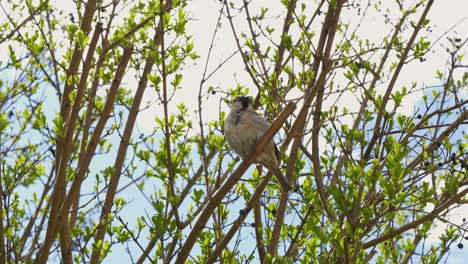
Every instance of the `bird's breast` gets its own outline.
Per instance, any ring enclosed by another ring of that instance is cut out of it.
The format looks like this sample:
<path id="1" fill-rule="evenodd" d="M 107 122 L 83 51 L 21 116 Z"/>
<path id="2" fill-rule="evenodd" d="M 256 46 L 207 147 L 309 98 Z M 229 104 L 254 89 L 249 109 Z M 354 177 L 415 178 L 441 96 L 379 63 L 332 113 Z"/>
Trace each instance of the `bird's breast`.
<path id="1" fill-rule="evenodd" d="M 256 143 L 257 139 L 257 132 L 255 128 L 251 126 L 250 122 L 246 119 L 244 115 L 235 113 L 233 114 L 231 113 L 226 120 L 225 125 L 225 136 L 231 148 L 243 158 L 245 158 L 252 150 Z"/>

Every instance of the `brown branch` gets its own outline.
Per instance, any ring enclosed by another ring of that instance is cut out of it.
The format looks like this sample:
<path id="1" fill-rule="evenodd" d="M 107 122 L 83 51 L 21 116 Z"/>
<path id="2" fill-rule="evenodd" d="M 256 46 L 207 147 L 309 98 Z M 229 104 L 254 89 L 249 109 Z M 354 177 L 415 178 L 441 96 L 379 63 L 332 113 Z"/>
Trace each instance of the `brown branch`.
<path id="1" fill-rule="evenodd" d="M 110 88 L 106 102 L 100 118 L 89 143 L 83 161 L 82 167 L 80 167 L 73 183 L 63 204 L 62 204 L 58 213 L 50 215 L 49 224 L 47 228 L 46 236 L 35 263 L 46 263 L 50 249 L 54 241 L 58 231 L 61 227 L 63 222 L 63 218 L 67 217 L 70 208 L 80 184 L 78 183 L 84 181 L 84 177 L 88 170 L 90 164 L 105 126 L 113 108 L 120 84 L 133 51 L 133 45 L 125 48 L 116 72 L 114 79 Z"/>
<path id="2" fill-rule="evenodd" d="M 52 186 L 51 184 L 53 177 L 55 173 L 55 167 L 53 167 L 50 172 L 48 179 L 44 186 L 44 188 L 40 197 L 39 202 L 34 213 L 30 218 L 24 230 L 24 232 L 22 236 L 21 237 L 18 247 L 18 252 L 22 252 L 24 247 L 25 247 L 27 240 L 32 237 L 31 234 L 32 229 L 39 215 L 44 208 L 42 208 L 42 204 L 46 201 L 46 197 L 50 190 Z"/>
<path id="3" fill-rule="evenodd" d="M 177 205 L 176 209 L 180 206 L 189 193 L 190 191 L 197 181 L 202 175 L 204 169 L 203 168 L 203 163 L 197 170 L 187 183 L 182 191 L 178 196 Z M 145 261 L 146 257 L 156 244 L 157 240 L 161 238 L 153 235 L 148 243 L 144 251 L 144 252 L 139 258 L 136 263 L 141 264 Z M 216 152 L 215 150 L 211 150 L 208 154 L 207 159 L 207 165 L 210 165 L 209 164 L 213 158 L 215 156 Z M 171 219 L 175 211 L 171 210 L 166 218 L 167 219 Z M 183 224 L 183 226 L 189 224 L 187 223 L 188 224 Z M 168 254 L 168 256 L 172 255 L 173 254 Z"/>
<path id="4" fill-rule="evenodd" d="M 403 24 L 410 12 L 405 12 L 400 19 L 397 24 L 388 44 L 382 57 L 372 80 L 369 86 L 369 90 L 374 88 L 378 80 L 380 80 L 380 76 L 382 72 L 383 68 L 389 57 L 390 53 L 393 48 L 394 44 L 393 40 L 397 38 L 398 34 L 401 30 Z M 372 96 L 368 90 L 364 89 L 365 96 L 361 104 L 361 106 L 357 116 L 353 124 L 353 129 L 357 129 L 362 119 L 361 119 L 366 110 L 368 106 L 368 101 L 373 100 Z M 337 181 L 339 176 L 342 174 L 342 170 L 346 157 L 345 152 L 340 157 L 337 164 L 336 168 L 331 181 L 331 186 Z M 353 142 L 351 140 L 350 144 Z"/>
<path id="5" fill-rule="evenodd" d="M 221 24 L 221 20 L 223 13 L 224 6 L 221 6 L 216 24 L 211 40 L 208 50 L 207 58 L 206 59 L 202 76 L 199 87 L 198 94 L 198 115 L 200 131 L 200 148 L 202 164 L 201 168 L 203 169 L 204 176 L 206 180 L 205 188 L 208 193 L 210 189 L 210 183 L 208 179 L 208 164 L 206 151 L 205 146 L 206 148 L 206 139 L 204 129 L 202 109 L 203 105 L 202 96 L 203 87 L 206 81 L 209 77 L 207 77 L 207 73 L 208 67 L 213 49 L 216 36 L 219 31 Z M 221 67 L 221 63 L 218 67 Z M 213 151 L 209 152 L 213 154 Z"/>
<path id="6" fill-rule="evenodd" d="M 73 54 L 72 54 L 69 66 L 66 73 L 64 92 L 62 98 L 61 106 L 60 110 L 61 116 L 66 128 L 71 104 L 70 106 L 70 95 L 71 91 L 75 85 L 75 76 L 77 75 L 80 64 L 82 59 L 83 49 L 76 43 Z M 82 20 L 81 29 L 86 36 L 91 31 L 91 27 L 92 19 L 96 10 L 96 0 L 87 1 Z M 61 157 L 61 148 L 60 144 L 57 144 L 57 157 Z M 57 166 L 61 162 L 59 158 L 57 160 Z M 63 141 L 58 142 L 63 144 Z"/>
<path id="7" fill-rule="evenodd" d="M 32 241 L 31 241 L 28 253 L 20 260 L 24 263 L 32 263 L 31 259 L 33 254 L 33 253 L 37 252 L 36 250 L 40 248 L 41 245 L 38 242 L 41 237 L 41 236 L 43 229 L 47 226 L 45 225 L 47 218 L 47 211 L 50 209 L 51 205 L 51 201 L 46 199 L 47 204 L 45 205 L 44 209 L 44 213 L 43 213 L 38 225 L 35 227 L 34 234 L 32 237 Z"/>
<path id="8" fill-rule="evenodd" d="M 305 225 L 306 227 L 308 217 L 309 217 L 313 210 L 314 205 L 309 205 L 305 214 L 302 218 L 301 224 L 296 228 L 295 236 L 291 239 L 291 243 L 287 250 L 285 254 L 285 256 L 290 257 L 290 258 L 294 256 L 297 250 L 299 237 L 304 230 Z"/>
<path id="9" fill-rule="evenodd" d="M 74 51 L 70 62 L 65 81 L 64 93 L 62 97 L 60 114 L 64 123 L 63 130 L 67 131 L 65 139 L 62 135 L 57 135 L 56 148 L 56 181 L 51 199 L 52 203 L 50 211 L 50 216 L 46 236 L 45 245 L 49 245 L 43 247 L 45 254 L 41 255 L 43 260 L 47 260 L 50 247 L 55 239 L 55 235 L 51 233 L 59 225 L 66 228 L 66 224 L 54 222 L 56 218 L 62 221 L 67 221 L 66 218 L 59 217 L 58 213 L 65 197 L 66 193 L 66 187 L 67 183 L 66 178 L 66 168 L 68 164 L 69 154 L 72 142 L 66 142 L 68 134 L 68 140 L 71 141 L 71 137 L 68 133 L 73 134 L 74 125 L 76 124 L 68 122 L 70 107 L 70 94 L 72 89 L 75 84 L 75 76 L 77 75 L 83 52 L 83 48 L 76 43 Z M 86 36 L 91 29 L 92 18 L 96 9 L 96 0 L 87 1 L 81 28 Z M 61 231 L 61 244 L 64 248 L 68 242 L 66 229 L 65 229 Z M 65 261 L 68 263 L 69 258 L 65 257 Z M 48 237 L 52 241 L 47 241 Z"/>
<path id="10" fill-rule="evenodd" d="M 468 110 L 466 110 L 459 114 L 461 115 L 448 127 L 443 131 L 440 135 L 425 151 L 427 153 L 433 153 L 448 136 L 451 133 L 457 128 L 461 125 L 460 124 L 468 119 Z M 407 167 L 408 171 L 413 169 L 420 163 L 424 160 L 424 153 L 421 153 L 418 157 L 413 160 Z"/>
<path id="11" fill-rule="evenodd" d="M 267 174 L 255 191 L 251 198 L 249 200 L 245 208 L 241 210 L 241 212 L 238 217 L 233 223 L 230 229 L 226 235 L 222 239 L 210 256 L 208 258 L 206 262 L 208 264 L 214 263 L 220 255 L 242 224 L 252 209 L 259 204 L 259 200 L 262 194 L 267 187 L 268 183 L 272 176 L 272 172 L 268 172 Z M 263 259 L 265 256 L 265 252 L 262 244 L 257 244 L 258 248 L 263 248 Z M 261 226 L 255 226 L 256 229 L 263 227 Z"/>
<path id="12" fill-rule="evenodd" d="M 253 207 L 254 211 L 254 224 L 257 249 L 260 261 L 262 264 L 265 258 L 266 254 L 265 246 L 263 242 L 263 234 L 262 230 L 263 228 L 263 224 L 261 214 L 261 209 L 260 202 L 256 202 Z"/>
<path id="13" fill-rule="evenodd" d="M 154 64 L 154 60 L 152 56 L 148 56 L 146 59 L 145 65 L 142 76 L 139 82 L 138 87 L 133 100 L 122 138 L 120 142 L 112 176 L 109 183 L 104 204 L 101 213 L 100 220 L 101 224 L 98 228 L 94 240 L 95 242 L 104 240 L 104 238 L 108 223 L 107 219 L 112 207 L 119 182 L 129 143 L 139 110 L 144 93 L 147 86 L 148 78 L 148 74 L 150 74 Z M 162 16 L 161 18 L 158 27 L 155 33 L 153 41 L 157 47 L 160 44 L 163 50 L 163 33 Z M 92 253 L 90 263 L 93 264 L 99 263 L 100 259 L 101 249 L 100 247 L 95 247 Z M 167 6 L 172 6 L 172 1 L 167 1 L 164 6 L 161 3 L 161 8 L 165 10 Z M 161 11 L 161 16 L 164 14 Z"/>
<path id="14" fill-rule="evenodd" d="M 128 146 L 133 129 L 145 89 L 147 85 L 147 75 L 150 73 L 154 63 L 153 59 L 149 56 L 146 61 L 142 76 L 139 83 L 130 109 L 128 118 L 125 127 L 123 135 L 120 142 L 113 168 L 114 168 L 108 187 L 100 218 L 100 224 L 96 231 L 96 234 L 94 240 L 95 242 L 103 240 L 107 226 L 107 217 L 112 207 L 116 191 L 120 178 L 122 169 L 127 151 Z M 92 253 L 90 263 L 97 263 L 101 260 L 99 258 L 100 256 L 101 248 L 95 247 Z"/>
<path id="15" fill-rule="evenodd" d="M 180 219 L 178 211 L 176 208 L 175 177 L 176 179 L 175 171 L 173 165 L 171 145 L 171 131 L 169 121 L 169 112 L 168 107 L 169 103 L 168 99 L 167 84 L 166 59 L 165 41 L 164 34 L 164 26 L 162 22 L 160 22 L 157 30 L 158 32 L 160 48 L 161 60 L 161 69 L 163 97 L 162 99 L 164 118 L 164 128 L 163 126 L 164 141 L 166 153 L 167 164 L 168 178 L 167 191 L 168 197 L 167 201 L 171 206 L 174 213 L 175 219 L 178 226 L 180 226 Z M 163 13 L 160 13 L 160 21 L 164 21 L 163 20 Z M 160 0 L 160 6 L 163 7 L 163 0 Z"/>
<path id="16" fill-rule="evenodd" d="M 375 126 L 373 131 L 373 135 L 369 143 L 365 153 L 363 157 L 363 162 L 369 158 L 376 142 L 380 134 L 381 122 L 385 112 L 386 114 L 385 108 L 390 98 L 393 89 L 395 85 L 399 75 L 404 65 L 409 53 L 412 48 L 418 34 L 420 30 L 423 26 L 427 15 L 434 1 L 435 0 L 429 0 L 410 38 L 401 56 L 397 66 L 393 74 L 389 84 L 383 97 L 381 105 L 375 122 Z"/>
<path id="17" fill-rule="evenodd" d="M 319 158 L 318 137 L 320 126 L 320 113 L 325 84 L 325 80 L 330 70 L 330 57 L 332 46 L 336 32 L 336 30 L 341 12 L 341 8 L 345 1 L 339 1 L 334 8 L 330 3 L 326 19 L 329 23 L 323 25 L 324 30 L 321 37 L 319 47 L 325 47 L 323 57 L 316 57 L 315 66 L 317 67 L 319 62 L 322 62 L 323 68 L 320 76 L 315 86 L 315 90 L 317 95 L 315 112 L 313 120 L 313 125 L 312 146 L 314 175 L 318 192 L 325 210 L 330 218 L 335 219 L 334 215 L 327 205 L 326 190 L 322 180 L 320 163 Z M 270 243 L 268 247 L 268 252 L 271 256 L 275 256 L 283 223 L 288 201 L 288 195 L 282 192 L 280 199 Z M 289 180 L 294 177 L 293 173 L 295 169 L 295 163 L 299 153 L 299 149 L 302 143 L 302 135 L 294 138 L 293 145 L 290 152 L 287 171 L 287 179 Z M 302 122 L 296 133 L 303 130 L 306 122 Z M 310 101 L 312 98 L 310 93 L 305 101 Z"/>
<path id="18" fill-rule="evenodd" d="M 217 181 L 215 187 L 216 188 L 211 188 L 209 193 L 205 196 L 205 200 L 200 204 L 198 206 L 191 214 L 193 218 L 196 218 L 203 209 L 204 207 L 209 201 L 213 195 L 217 191 L 217 187 L 221 184 Z M 164 263 L 169 263 L 175 255 L 174 253 L 175 247 L 178 241 L 178 237 L 174 235 L 174 238 L 169 247 L 169 249 L 166 254 L 166 259 L 165 257 Z M 233 169 L 231 168 L 226 169 L 221 177 L 221 179 L 226 179 Z M 190 224 L 192 223 L 191 220 L 187 220 L 180 225 L 179 230 L 182 230 Z M 199 178 L 200 177 L 203 169 L 201 164 L 197 172 Z M 168 217 L 165 218 L 169 220 L 172 218 L 173 213 L 171 210 Z M 187 190 L 187 192 L 194 186 L 186 186 L 183 192 Z M 161 239 L 158 237 L 151 239 L 150 243 L 155 243 L 156 243 L 156 239 Z M 234 166 L 238 162 L 239 158 L 234 158 Z M 183 200 L 179 200 L 177 206 L 179 206 L 182 204 Z M 151 250 L 149 245 L 145 250 Z M 213 149 L 213 155 L 216 153 Z M 139 261 L 145 259 L 140 258 Z M 136 262 L 141 264 L 143 262 Z M 154 247 L 154 244 L 150 247 Z"/>
<path id="19" fill-rule="evenodd" d="M 6 36 L 1 39 L 0 40 L 0 44 L 5 41 L 8 40 L 9 40 L 22 28 L 26 25 L 26 23 L 33 19 L 42 9 L 43 7 L 47 6 L 48 2 L 46 1 L 44 1 L 26 18 L 12 30 Z"/>
<path id="20" fill-rule="evenodd" d="M 307 32 L 309 30 L 313 23 L 320 13 L 320 9 L 321 9 L 326 0 L 321 0 L 319 4 L 317 6 L 312 16 L 306 26 L 302 25 L 297 18 L 297 15 L 295 15 L 300 28 L 303 32 Z M 295 56 L 293 52 L 291 52 L 283 61 L 281 65 L 277 68 L 282 69 L 283 69 L 286 64 L 291 60 L 292 60 Z M 313 45 L 312 41 L 309 36 L 306 35 L 310 46 L 313 47 Z M 301 41 L 300 37 L 294 45 L 295 47 L 299 45 Z M 323 50 L 319 51 L 322 52 L 322 51 Z"/>
<path id="21" fill-rule="evenodd" d="M 91 125 L 94 119 L 93 116 L 93 112 L 95 109 L 95 98 L 97 93 L 97 89 L 99 85 L 100 78 L 99 75 L 99 71 L 102 67 L 104 62 L 104 57 L 102 53 L 96 65 L 92 84 L 88 96 L 87 94 L 88 100 L 86 111 L 86 115 L 84 121 L 84 125 L 82 129 L 82 138 L 80 144 L 80 148 L 78 158 L 78 163 L 77 167 L 78 169 L 83 166 L 83 161 L 86 156 L 85 154 L 87 149 L 86 150 Z M 78 215 L 78 210 L 76 210 L 79 206 L 80 197 L 81 189 L 82 182 L 78 183 L 77 191 L 74 198 L 70 220 L 70 226 L 74 226 Z"/>
<path id="22" fill-rule="evenodd" d="M 252 38 L 254 47 L 253 49 L 254 51 L 257 55 L 259 62 L 260 60 L 260 65 L 262 69 L 264 77 L 263 76 L 264 80 L 267 80 L 267 72 L 268 72 L 263 59 L 263 56 L 259 48 L 260 46 L 257 39 L 257 35 L 254 30 L 253 28 L 252 21 L 252 17 L 251 17 L 248 5 L 249 4 L 247 0 L 243 0 L 243 6 L 245 10 L 247 21 Z M 294 0 L 290 2 L 294 2 L 297 0 Z M 255 101 L 254 105 L 258 103 Z"/>
<path id="23" fill-rule="evenodd" d="M 196 239 L 204 227 L 206 223 L 214 211 L 219 205 L 225 196 L 240 179 L 241 177 L 247 170 L 250 165 L 263 150 L 266 144 L 271 141 L 273 137 L 281 127 L 286 120 L 292 113 L 296 106 L 294 103 L 290 102 L 285 109 L 275 121 L 256 146 L 254 151 L 244 160 L 220 188 L 212 197 L 199 217 L 197 221 L 192 228 L 192 230 L 186 240 L 186 241 L 180 250 L 179 254 L 175 262 L 177 264 L 184 264 L 190 252 L 196 241 Z"/>
<path id="24" fill-rule="evenodd" d="M 285 37 L 286 37 L 289 31 L 291 25 L 293 21 L 293 13 L 295 9 L 297 1 L 298 0 L 290 0 L 288 2 L 286 18 L 285 18 L 281 35 L 281 39 L 280 44 L 278 48 L 278 56 L 276 61 L 275 62 L 274 70 L 275 78 L 279 78 L 279 75 L 283 69 L 283 63 L 282 65 L 284 55 L 286 48 L 286 41 Z M 279 100 L 279 94 L 277 90 L 273 89 L 278 87 L 271 87 L 274 100 L 277 101 Z M 257 97 L 256 99 L 256 104 L 257 102 Z"/>
<path id="25" fill-rule="evenodd" d="M 239 38 L 236 31 L 236 26 L 234 25 L 233 18 L 231 15 L 229 6 L 228 1 L 224 1 L 224 7 L 225 5 L 227 15 L 231 28 L 237 47 L 240 53 L 242 59 L 244 63 L 246 69 L 252 80 L 257 88 L 260 89 L 261 85 L 255 77 L 256 77 L 248 61 L 249 60 L 247 56 L 242 50 L 242 49 Z"/>
<path id="26" fill-rule="evenodd" d="M 431 221 L 439 215 L 443 211 L 447 209 L 452 205 L 456 203 L 468 193 L 468 188 L 464 189 L 464 190 L 453 196 L 445 202 L 436 207 L 433 211 L 422 217 L 412 222 L 387 232 L 386 234 L 367 242 L 362 245 L 362 248 L 365 249 L 375 246 L 383 242 L 414 228 L 428 221 Z"/>
<path id="27" fill-rule="evenodd" d="M 80 80 L 78 84 L 76 96 L 74 101 L 66 130 L 64 141 L 65 144 L 62 151 L 59 170 L 57 174 L 59 178 L 57 179 L 66 179 L 66 170 L 68 167 L 68 161 L 72 151 L 73 143 L 77 141 L 72 139 L 76 127 L 75 123 L 81 110 L 88 79 L 89 73 L 91 69 L 94 55 L 100 35 L 102 31 L 102 23 L 97 23 L 94 33 L 87 52 L 86 58 L 84 62 Z M 63 218 L 64 223 L 62 224 L 63 228 L 60 232 L 60 242 L 62 257 L 62 261 L 66 264 L 71 264 L 73 261 L 72 257 L 71 238 L 68 220 L 67 218 Z M 66 181 L 60 181 L 61 185 L 59 187 L 59 180 L 57 180 L 57 186 L 59 189 L 58 197 L 60 202 L 64 201 L 66 194 Z"/>
<path id="28" fill-rule="evenodd" d="M 123 40 L 127 40 L 133 36 L 136 32 L 144 27 L 150 22 L 155 19 L 155 17 L 161 14 L 165 13 L 169 11 L 173 8 L 172 4 L 172 0 L 164 4 L 164 7 L 158 12 L 154 14 L 152 14 L 139 23 L 134 26 L 127 32 L 125 34 L 121 35 L 106 46 L 104 48 L 102 53 L 106 53 L 111 50 L 121 45 Z"/>
<path id="29" fill-rule="evenodd" d="M 82 167 L 83 160 L 85 157 L 86 147 L 88 142 L 88 138 L 91 126 L 94 121 L 93 115 L 93 111 L 96 111 L 95 104 L 95 99 L 97 92 L 98 87 L 100 83 L 100 71 L 104 64 L 107 55 L 107 51 L 111 51 L 110 46 L 108 43 L 108 39 L 111 32 L 108 29 L 102 38 L 101 45 L 103 52 L 100 53 L 96 64 L 94 68 L 94 74 L 92 83 L 90 88 L 87 94 L 88 103 L 87 104 L 86 115 L 84 121 L 84 125 L 82 131 L 82 138 L 80 143 L 80 147 L 78 160 L 78 164 L 77 168 Z M 81 189 L 81 182 L 79 182 L 72 206 L 72 210 L 70 218 L 70 226 L 74 226 L 78 213 Z M 112 10 L 110 13 L 110 18 L 106 24 L 105 28 L 111 28 L 112 24 L 114 20 L 117 6 L 117 2 L 112 2 Z"/>
<path id="30" fill-rule="evenodd" d="M 411 259 L 412 261 L 412 258 L 414 254 L 416 249 L 422 238 L 421 233 L 420 235 L 420 230 L 418 230 L 417 233 L 413 239 L 412 243 L 410 244 L 414 245 L 411 249 L 406 252 L 404 256 L 400 262 L 400 264 L 408 264 Z"/>

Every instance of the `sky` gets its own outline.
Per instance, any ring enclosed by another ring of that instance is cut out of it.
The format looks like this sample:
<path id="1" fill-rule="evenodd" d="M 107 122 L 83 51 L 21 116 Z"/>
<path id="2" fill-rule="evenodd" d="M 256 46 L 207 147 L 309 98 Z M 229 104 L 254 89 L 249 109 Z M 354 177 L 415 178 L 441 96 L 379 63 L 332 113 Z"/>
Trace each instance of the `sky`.
<path id="1" fill-rule="evenodd" d="M 191 19 L 187 26 L 187 31 L 192 34 L 195 45 L 195 49 L 200 57 L 194 64 L 188 65 L 183 72 L 182 90 L 177 94 L 176 101 L 183 102 L 191 109 L 196 109 L 197 102 L 194 93 L 198 91 L 213 32 L 218 19 L 219 10 L 222 4 L 217 0 L 206 0 L 204 1 L 189 1 L 187 10 Z M 451 34 L 444 35 L 447 31 L 452 30 L 462 36 L 468 36 L 468 0 L 440 0 L 435 2 L 428 16 L 434 26 L 430 34 L 421 33 L 433 41 L 455 35 Z M 400 87 L 404 85 L 410 86 L 412 82 L 417 82 L 419 86 L 440 84 L 435 78 L 435 71 L 443 68 L 448 58 L 442 50 L 446 49 L 439 43 L 434 46 L 434 53 L 430 53 L 426 56 L 427 62 L 406 65 L 396 86 Z M 204 89 L 210 86 L 226 91 L 240 83 L 251 87 L 251 96 L 256 93 L 247 73 L 244 69 L 242 60 L 238 54 L 231 59 L 206 82 Z M 208 73 L 237 50 L 231 30 L 225 18 L 223 17 L 219 31 L 216 37 L 208 69 Z M 382 22 L 384 18 L 376 12 L 369 12 L 365 23 L 361 24 L 360 32 L 368 38 L 377 40 L 388 32 L 382 29 Z M 160 106 L 154 105 L 139 114 L 137 122 L 142 128 L 151 131 L 155 124 L 154 117 L 160 110 Z M 225 94 L 220 93 L 210 97 L 203 110 L 205 118 L 212 120 L 217 118 L 219 113 L 218 104 L 220 98 L 224 98 Z M 269 7 L 271 14 L 282 15 L 284 11 L 279 1 L 265 0 L 258 0 L 250 4 L 252 10 L 257 10 L 261 6 Z M 75 12 L 75 6 L 72 0 L 55 0 L 55 7 L 64 10 L 65 14 Z M 408 114 L 414 110 L 414 105 L 420 98 L 420 93 L 410 96 L 404 106 Z M 152 102 L 156 96 L 155 92 L 148 88 L 142 102 Z M 351 13 L 344 10 L 342 19 L 351 23 L 355 22 Z M 126 79 L 129 87 L 136 86 L 138 80 Z M 235 25 L 239 32 L 246 29 L 244 23 L 240 23 Z M 225 104 L 221 104 L 221 110 L 226 111 L 229 107 Z M 281 18 L 276 20 L 279 28 L 281 25 Z M 271 19 L 273 26 L 275 19 Z M 415 1 L 402 1 L 412 3 Z"/>
<path id="2" fill-rule="evenodd" d="M 193 35 L 195 47 L 200 57 L 194 64 L 187 66 L 183 73 L 184 79 L 182 83 L 183 89 L 178 94 L 175 100 L 186 104 L 189 109 L 196 109 L 196 102 L 194 95 L 198 91 L 208 50 L 221 6 L 219 0 L 205 0 L 203 1 L 190 1 L 188 7 L 189 15 L 192 19 L 187 26 L 188 31 Z M 437 39 L 447 31 L 452 29 L 461 36 L 468 36 L 468 0 L 437 0 L 429 14 L 431 21 L 435 26 L 429 36 L 433 41 Z M 439 43 L 434 46 L 435 52 L 427 55 L 425 63 L 411 64 L 405 67 L 397 86 L 409 85 L 415 81 L 421 86 L 438 84 L 435 75 L 436 70 L 445 65 L 447 58 L 443 48 Z M 204 88 L 211 86 L 226 91 L 240 83 L 253 87 L 249 77 L 245 71 L 241 58 L 237 55 L 232 58 L 205 84 Z M 222 61 L 231 55 L 237 49 L 229 26 L 225 18 L 223 18 L 221 27 L 215 39 L 213 52 L 208 71 L 212 70 Z M 371 13 L 359 30 L 369 38 L 379 39 L 385 32 L 381 27 L 382 17 L 376 13 Z M 141 112 L 137 120 L 138 127 L 144 131 L 151 131 L 154 126 L 154 117 L 162 111 L 157 104 L 153 106 Z M 218 93 L 209 97 L 204 106 L 203 113 L 207 121 L 218 118 L 219 112 L 219 101 L 226 95 Z M 259 6 L 268 6 L 273 14 L 282 15 L 283 11 L 280 1 L 264 0 L 259 0 L 252 3 L 252 10 Z M 455 248 L 447 263 L 463 263 L 468 256 L 467 250 L 459 250 Z M 422 94 L 413 94 L 406 100 L 403 112 L 412 113 Z M 57 8 L 62 9 L 67 13 L 74 12 L 74 3 L 70 0 L 58 0 L 54 2 Z M 468 208 L 465 206 L 453 212 L 450 220 L 456 223 L 461 223 L 461 218 L 468 216 Z M 148 88 L 143 101 L 153 101 L 157 94 Z M 437 236 L 443 233 L 445 225 L 440 225 L 430 238 L 436 240 Z M 354 23 L 352 13 L 345 11 L 343 19 Z M 107 263 L 117 263 L 121 256 L 117 254 L 107 260 Z M 126 80 L 129 86 L 136 86 L 137 80 Z M 238 23 L 239 31 L 245 30 L 245 23 Z M 227 105 L 221 104 L 221 109 L 227 112 Z M 141 210 L 134 209 L 133 213 L 141 215 Z M 256 95 L 252 88 L 251 95 Z M 277 23 L 281 23 L 281 19 L 277 19 Z"/>
<path id="3" fill-rule="evenodd" d="M 188 31 L 193 33 L 195 48 L 200 56 L 196 66 L 186 68 L 184 74 L 183 89 L 177 99 L 188 105 L 189 109 L 195 109 L 196 103 L 193 96 L 193 92 L 198 91 L 203 69 L 200 64 L 204 65 L 214 29 L 217 21 L 220 4 L 218 0 L 207 0 L 205 1 L 191 1 L 188 8 L 189 12 L 193 18 L 188 25 Z M 430 19 L 435 25 L 430 37 L 436 39 L 448 30 L 455 26 L 454 30 L 462 36 L 468 36 L 468 19 L 467 15 L 468 5 L 468 0 L 440 0 L 435 2 L 429 14 Z M 435 79 L 435 71 L 444 65 L 447 58 L 444 53 L 440 52 L 443 48 L 436 45 L 436 52 L 428 55 L 426 63 L 406 65 L 397 85 L 409 85 L 416 80 L 420 84 L 432 85 L 438 83 Z M 236 56 L 223 66 L 205 86 L 213 86 L 225 90 L 236 86 L 237 82 L 248 85 L 253 88 L 250 78 L 244 70 L 243 63 L 240 56 Z M 225 18 L 223 19 L 221 28 L 217 35 L 210 65 L 213 70 L 220 62 L 232 54 L 237 48 L 229 26 Z M 381 37 L 384 32 L 381 27 L 383 18 L 379 14 L 371 13 L 366 23 L 362 24 L 361 30 L 369 39 Z M 264 1 L 252 1 L 252 10 L 261 5 L 267 6 L 273 14 L 281 15 L 283 11 L 280 1 L 262 0 Z M 204 115 L 215 120 L 218 116 L 218 107 L 217 102 L 223 94 L 211 97 L 204 109 Z M 154 113 L 159 113 L 155 105 L 153 110 L 151 108 L 139 115 L 140 124 L 151 129 L 154 123 Z M 416 94 L 408 98 L 411 102 L 406 103 L 406 110 L 410 113 L 415 102 L 420 99 L 420 95 Z M 148 90 L 144 98 L 151 101 L 155 94 Z M 348 21 L 353 21 L 352 14 L 345 12 L 343 18 Z M 240 32 L 247 23 L 240 23 L 235 25 Z M 222 105 L 222 110 L 227 111 L 227 105 Z"/>

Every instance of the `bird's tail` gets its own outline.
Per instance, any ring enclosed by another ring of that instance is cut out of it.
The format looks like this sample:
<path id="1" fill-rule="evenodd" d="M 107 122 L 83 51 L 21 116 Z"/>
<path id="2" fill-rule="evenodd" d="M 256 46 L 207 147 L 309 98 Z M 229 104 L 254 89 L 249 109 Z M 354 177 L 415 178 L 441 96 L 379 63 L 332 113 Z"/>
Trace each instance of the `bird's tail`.
<path id="1" fill-rule="evenodd" d="M 283 191 L 287 193 L 287 192 L 291 191 L 292 188 L 288 181 L 283 175 L 280 169 L 278 168 L 277 168 L 273 170 L 273 173 L 280 185 Z"/>

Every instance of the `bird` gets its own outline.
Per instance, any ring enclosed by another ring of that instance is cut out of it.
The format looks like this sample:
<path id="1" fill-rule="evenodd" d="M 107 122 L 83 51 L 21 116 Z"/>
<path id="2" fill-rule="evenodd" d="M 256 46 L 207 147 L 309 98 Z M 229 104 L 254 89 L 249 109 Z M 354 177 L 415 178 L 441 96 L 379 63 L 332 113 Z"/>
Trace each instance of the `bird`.
<path id="1" fill-rule="evenodd" d="M 225 119 L 224 126 L 224 135 L 229 145 L 242 159 L 246 159 L 250 153 L 254 151 L 255 147 L 262 137 L 267 131 L 271 125 L 265 118 L 261 116 L 253 109 L 250 97 L 244 96 L 237 96 L 230 105 L 230 111 Z M 287 180 L 283 175 L 279 167 L 280 163 L 280 153 L 276 145 L 272 139 L 265 147 L 262 153 L 258 155 L 255 162 L 259 163 L 266 167 L 277 179 L 283 191 L 288 192 L 292 189 L 291 186 Z"/>

